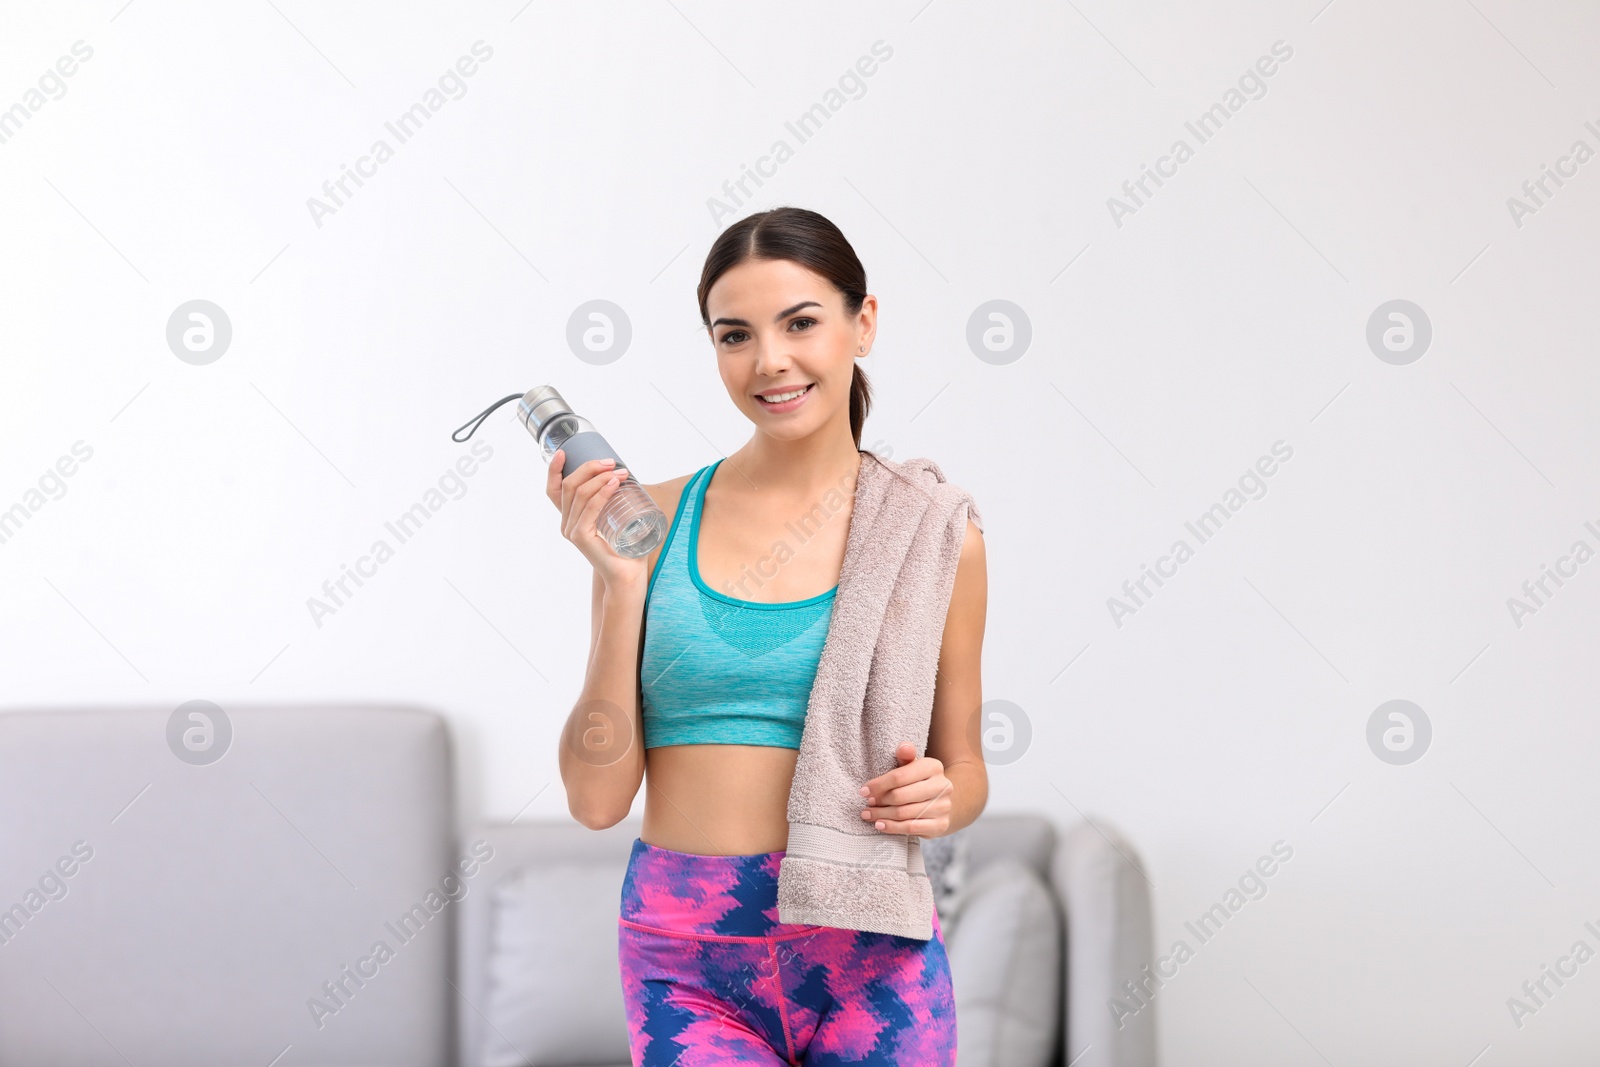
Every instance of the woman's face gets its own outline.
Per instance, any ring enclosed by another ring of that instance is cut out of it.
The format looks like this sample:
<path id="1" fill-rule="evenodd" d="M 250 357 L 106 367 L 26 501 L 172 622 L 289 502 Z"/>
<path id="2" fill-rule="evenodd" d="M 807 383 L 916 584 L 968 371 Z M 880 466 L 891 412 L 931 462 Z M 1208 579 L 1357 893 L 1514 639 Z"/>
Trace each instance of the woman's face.
<path id="1" fill-rule="evenodd" d="M 707 300 L 707 311 L 720 374 L 734 402 L 760 430 L 787 441 L 805 437 L 837 418 L 848 426 L 850 387 L 859 347 L 870 352 L 876 305 L 875 297 L 868 295 L 859 314 L 846 314 L 843 295 L 824 277 L 790 260 L 748 260 L 726 271 L 711 288 Z M 803 389 L 805 394 L 776 404 L 760 398 L 764 395 L 783 395 Z"/>

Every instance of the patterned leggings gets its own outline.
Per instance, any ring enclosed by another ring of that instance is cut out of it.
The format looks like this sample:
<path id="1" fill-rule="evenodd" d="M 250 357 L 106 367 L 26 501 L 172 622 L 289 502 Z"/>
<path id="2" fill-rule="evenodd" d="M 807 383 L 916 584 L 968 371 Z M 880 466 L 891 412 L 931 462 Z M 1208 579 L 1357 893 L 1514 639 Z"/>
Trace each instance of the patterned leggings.
<path id="1" fill-rule="evenodd" d="M 935 913 L 932 940 L 824 926 L 777 922 L 777 876 L 783 852 L 725 856 L 688 854 L 651 845 L 635 838 L 622 890 L 618 932 L 619 956 L 633 1063 L 638 1067 L 703 1067 L 726 1064 L 811 1065 L 908 1065 L 944 1067 L 955 1063 L 956 1025 L 952 985 L 943 936 Z"/>

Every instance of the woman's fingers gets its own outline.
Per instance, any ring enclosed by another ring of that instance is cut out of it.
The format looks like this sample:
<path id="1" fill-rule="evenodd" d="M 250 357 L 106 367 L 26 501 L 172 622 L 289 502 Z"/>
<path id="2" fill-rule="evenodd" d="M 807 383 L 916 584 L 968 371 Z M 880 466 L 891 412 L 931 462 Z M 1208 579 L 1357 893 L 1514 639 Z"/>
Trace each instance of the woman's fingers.
<path id="1" fill-rule="evenodd" d="M 568 475 L 559 478 L 561 488 L 562 500 L 570 499 L 575 491 L 598 474 L 610 469 L 615 461 L 607 458 L 591 460 L 581 464 Z"/>
<path id="2" fill-rule="evenodd" d="M 863 805 L 902 805 L 929 800 L 951 789 L 952 785 L 948 779 L 941 774 L 939 776 L 922 779 L 893 788 L 881 795 L 874 795 L 862 798 Z"/>
<path id="3" fill-rule="evenodd" d="M 575 508 L 576 512 L 575 522 L 577 531 L 596 531 L 600 512 L 626 477 L 626 472 L 620 469 L 609 473 L 603 473 L 593 478 L 580 492 L 588 491 L 581 508 Z"/>
<path id="4" fill-rule="evenodd" d="M 875 828 L 885 833 L 903 834 L 924 837 L 940 836 L 945 833 L 948 826 L 948 819 L 919 819 L 906 821 L 880 820 Z"/>
<path id="5" fill-rule="evenodd" d="M 563 516 L 563 533 L 569 532 L 573 527 L 575 518 L 591 498 L 604 484 L 604 476 L 613 460 L 592 460 L 580 465 L 570 474 L 560 480 L 559 506 Z"/>
<path id="6" fill-rule="evenodd" d="M 862 820 L 875 822 L 879 820 L 900 821 L 937 818 L 948 816 L 952 808 L 949 790 L 947 790 L 929 799 L 901 804 L 877 805 L 867 805 L 862 808 Z"/>
<path id="7" fill-rule="evenodd" d="M 931 801 L 925 803 L 894 806 L 863 808 L 862 820 L 876 822 L 880 820 L 899 821 L 918 819 L 932 819 L 949 815 L 951 808 L 950 804 Z"/>
<path id="8" fill-rule="evenodd" d="M 561 497 L 562 471 L 565 459 L 564 449 L 558 449 L 553 455 L 547 470 L 547 480 L 546 495 L 559 510 L 561 506 Z"/>
<path id="9" fill-rule="evenodd" d="M 862 820 L 872 822 L 875 828 L 884 832 L 932 836 L 944 833 L 952 807 L 953 784 L 942 773 L 937 777 L 919 780 L 891 789 L 884 797 L 870 797 L 864 802 L 861 814 Z"/>
<path id="10" fill-rule="evenodd" d="M 895 758 L 901 762 L 894 768 L 868 781 L 861 786 L 861 795 L 880 798 L 893 793 L 896 788 L 927 780 L 940 778 L 945 771 L 942 762 L 932 757 L 914 757 L 914 746 L 907 742 L 895 748 Z"/>
<path id="11" fill-rule="evenodd" d="M 580 465 L 569 474 L 563 475 L 566 454 L 564 449 L 558 449 L 553 455 L 547 470 L 547 496 L 560 508 L 566 495 L 572 487 L 583 482 L 593 473 L 602 469 L 603 464 L 610 462 L 606 460 L 592 460 Z"/>

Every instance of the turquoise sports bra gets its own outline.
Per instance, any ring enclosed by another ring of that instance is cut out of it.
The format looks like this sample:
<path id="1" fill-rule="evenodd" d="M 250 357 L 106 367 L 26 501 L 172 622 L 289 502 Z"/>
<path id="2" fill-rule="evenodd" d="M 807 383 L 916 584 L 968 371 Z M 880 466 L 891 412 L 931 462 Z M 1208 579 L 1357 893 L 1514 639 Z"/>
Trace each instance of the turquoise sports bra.
<path id="1" fill-rule="evenodd" d="M 698 539 L 705 488 L 721 459 L 697 471 L 683 490 L 667 539 L 647 587 L 645 636 L 641 666 L 642 717 L 645 748 L 685 744 L 741 744 L 799 748 L 813 680 L 828 630 L 837 586 L 824 593 L 798 601 L 767 603 L 738 599 L 707 587 L 698 569 Z"/>

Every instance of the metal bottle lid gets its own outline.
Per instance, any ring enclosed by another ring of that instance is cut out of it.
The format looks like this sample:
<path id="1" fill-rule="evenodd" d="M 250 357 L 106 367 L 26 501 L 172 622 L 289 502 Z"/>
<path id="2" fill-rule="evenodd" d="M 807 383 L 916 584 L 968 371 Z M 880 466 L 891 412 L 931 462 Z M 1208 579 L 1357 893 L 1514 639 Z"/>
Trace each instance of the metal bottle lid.
<path id="1" fill-rule="evenodd" d="M 518 416 L 528 430 L 537 437 L 542 433 L 546 425 L 561 415 L 575 414 L 561 395 L 554 387 L 546 385 L 532 388 L 520 398 L 517 406 Z"/>

